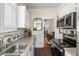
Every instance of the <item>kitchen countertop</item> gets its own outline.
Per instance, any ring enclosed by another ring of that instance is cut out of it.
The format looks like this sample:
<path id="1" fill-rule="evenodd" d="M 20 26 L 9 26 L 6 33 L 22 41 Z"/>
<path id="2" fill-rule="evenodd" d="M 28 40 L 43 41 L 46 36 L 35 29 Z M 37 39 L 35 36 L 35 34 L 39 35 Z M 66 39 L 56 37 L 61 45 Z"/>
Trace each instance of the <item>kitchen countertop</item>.
<path id="1" fill-rule="evenodd" d="M 26 37 L 22 38 L 23 40 L 19 43 L 26 43 L 27 45 L 27 47 L 26 48 L 21 50 L 22 51 L 21 56 L 23 56 L 27 55 L 29 50 L 30 50 L 30 48 L 34 43 L 35 39 L 35 35 L 30 36 L 32 37 Z"/>
<path id="2" fill-rule="evenodd" d="M 26 45 L 28 45 L 24 47 L 26 48 L 19 49 L 19 52 L 22 52 L 18 55 L 23 56 L 27 56 L 28 53 L 30 49 L 34 43 L 35 41 L 35 37 L 36 39 L 35 35 L 33 35 L 29 37 L 23 37 L 15 41 L 13 45 L 10 46 L 15 46 L 19 44 Z M 3 56 L 8 53 L 2 52 L 2 56 Z M 18 51 L 16 52 L 11 53 L 11 54 L 16 53 L 18 53 Z M 8 50 L 8 49 L 7 48 L 7 50 Z M 9 52 L 9 54 L 10 54 L 10 53 Z"/>
<path id="3" fill-rule="evenodd" d="M 76 56 L 76 48 L 65 48 L 64 47 L 66 56 Z"/>

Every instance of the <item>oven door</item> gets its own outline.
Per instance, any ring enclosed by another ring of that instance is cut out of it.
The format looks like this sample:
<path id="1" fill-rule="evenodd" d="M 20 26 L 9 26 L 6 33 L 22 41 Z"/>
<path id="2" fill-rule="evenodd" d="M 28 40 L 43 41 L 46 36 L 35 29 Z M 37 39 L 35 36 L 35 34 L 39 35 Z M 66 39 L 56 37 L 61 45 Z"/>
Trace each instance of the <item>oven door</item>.
<path id="1" fill-rule="evenodd" d="M 53 56 L 64 56 L 65 51 L 64 50 L 64 49 L 60 47 L 54 42 L 52 42 L 52 46 L 51 51 Z"/>

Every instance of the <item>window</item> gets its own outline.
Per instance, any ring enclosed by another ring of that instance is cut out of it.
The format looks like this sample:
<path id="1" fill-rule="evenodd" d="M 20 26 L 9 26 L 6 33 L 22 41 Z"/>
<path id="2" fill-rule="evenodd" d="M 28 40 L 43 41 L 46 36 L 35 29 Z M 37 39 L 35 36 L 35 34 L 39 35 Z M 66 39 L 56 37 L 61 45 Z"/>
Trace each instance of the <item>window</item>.
<path id="1" fill-rule="evenodd" d="M 15 9 L 13 5 L 11 4 L 5 3 L 4 6 L 4 19 L 3 23 L 4 21 L 3 25 L 4 23 L 4 28 L 14 28 L 16 25 L 16 21 L 15 17 L 16 19 L 15 14 Z"/>
<path id="2" fill-rule="evenodd" d="M 33 19 L 34 23 L 33 28 L 34 31 L 38 31 L 42 30 L 42 19 L 40 18 L 35 18 Z"/>

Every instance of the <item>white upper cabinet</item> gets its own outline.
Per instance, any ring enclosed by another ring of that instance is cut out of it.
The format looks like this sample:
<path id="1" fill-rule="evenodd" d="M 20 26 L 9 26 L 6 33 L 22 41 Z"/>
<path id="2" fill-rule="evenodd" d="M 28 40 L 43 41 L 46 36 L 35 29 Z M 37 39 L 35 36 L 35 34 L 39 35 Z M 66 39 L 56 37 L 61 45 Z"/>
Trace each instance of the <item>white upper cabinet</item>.
<path id="1" fill-rule="evenodd" d="M 79 2 L 77 5 L 77 31 L 79 34 Z"/>
<path id="2" fill-rule="evenodd" d="M 27 9 L 25 5 L 19 5 L 18 8 L 18 28 L 30 28 L 30 17 Z"/>
<path id="3" fill-rule="evenodd" d="M 26 15 L 26 21 L 25 26 L 28 28 L 30 28 L 31 24 L 30 22 L 31 22 L 30 14 L 29 13 L 26 7 L 26 13 L 25 11 Z"/>
<path id="4" fill-rule="evenodd" d="M 26 7 L 24 6 L 18 6 L 18 27 L 25 27 L 25 11 Z"/>

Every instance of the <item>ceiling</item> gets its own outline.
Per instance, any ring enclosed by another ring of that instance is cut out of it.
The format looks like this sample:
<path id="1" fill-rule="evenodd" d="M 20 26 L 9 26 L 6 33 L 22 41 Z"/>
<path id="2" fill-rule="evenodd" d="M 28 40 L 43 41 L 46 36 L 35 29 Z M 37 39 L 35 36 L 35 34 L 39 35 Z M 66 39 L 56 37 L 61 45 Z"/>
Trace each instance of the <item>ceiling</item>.
<path id="1" fill-rule="evenodd" d="M 60 3 L 27 3 L 26 6 L 27 4 L 27 8 L 32 9 L 39 9 L 52 8 L 56 8 L 60 6 L 62 4 Z"/>

